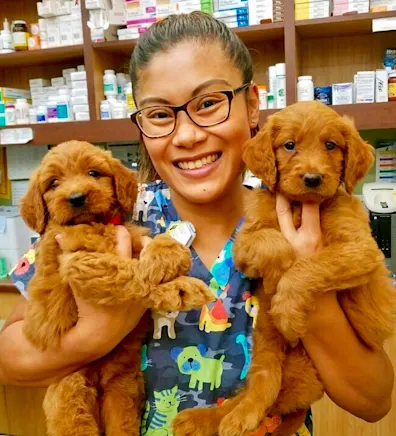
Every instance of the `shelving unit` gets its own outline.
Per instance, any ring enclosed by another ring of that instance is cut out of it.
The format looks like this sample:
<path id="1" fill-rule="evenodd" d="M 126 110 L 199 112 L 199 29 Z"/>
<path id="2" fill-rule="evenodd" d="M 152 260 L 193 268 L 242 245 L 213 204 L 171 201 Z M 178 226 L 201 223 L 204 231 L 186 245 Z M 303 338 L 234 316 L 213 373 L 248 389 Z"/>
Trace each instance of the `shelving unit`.
<path id="1" fill-rule="evenodd" d="M 285 0 L 285 21 L 281 23 L 272 23 L 235 29 L 235 31 L 251 52 L 255 68 L 255 80 L 258 84 L 267 83 L 267 71 L 269 66 L 279 62 L 286 62 L 286 77 L 287 101 L 289 105 L 296 101 L 296 84 L 298 75 L 312 74 L 316 86 L 322 86 L 334 83 L 351 81 L 354 73 L 359 70 L 375 69 L 380 67 L 384 48 L 396 46 L 396 32 L 371 33 L 371 27 L 373 18 L 396 17 L 396 12 L 384 12 L 373 14 L 364 14 L 299 21 L 294 21 L 294 1 Z M 62 123 L 28 126 L 33 129 L 34 135 L 31 145 L 53 144 L 72 139 L 86 140 L 94 143 L 107 142 L 130 142 L 139 140 L 139 132 L 129 119 L 104 121 L 100 121 L 99 104 L 103 97 L 102 75 L 105 69 L 110 68 L 119 71 L 126 71 L 136 40 L 116 41 L 100 43 L 91 43 L 89 27 L 84 26 L 84 45 L 58 48 L 31 52 L 25 52 L 0 55 L 0 86 L 27 88 L 29 79 L 39 77 L 55 77 L 61 74 L 62 69 L 84 63 L 87 73 L 91 121 L 84 122 Z M 339 113 L 354 117 L 356 126 L 360 129 L 383 129 L 396 127 L 396 103 L 382 103 L 339 106 L 333 108 Z M 33 21 L 35 13 L 35 3 L 27 0 L 18 0 L 6 3 L 6 7 L 0 11 L 0 23 L 5 16 L 16 18 L 18 14 Z M 261 111 L 260 121 L 262 125 L 273 110 Z M 82 10 L 83 22 L 87 23 L 88 13 L 83 4 Z"/>

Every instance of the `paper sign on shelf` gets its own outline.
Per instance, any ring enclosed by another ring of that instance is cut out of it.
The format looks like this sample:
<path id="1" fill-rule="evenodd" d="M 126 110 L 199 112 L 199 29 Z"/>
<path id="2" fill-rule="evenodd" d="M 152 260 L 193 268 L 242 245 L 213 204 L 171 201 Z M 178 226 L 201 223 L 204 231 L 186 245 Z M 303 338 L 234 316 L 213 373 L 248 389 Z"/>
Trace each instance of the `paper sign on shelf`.
<path id="1" fill-rule="evenodd" d="M 0 144 L 3 145 L 22 144 L 26 144 L 33 139 L 33 128 L 15 128 L 13 129 L 4 129 L 0 130 Z"/>
<path id="2" fill-rule="evenodd" d="M 372 22 L 372 32 L 379 32 L 396 30 L 396 17 L 391 17 L 387 18 L 381 18 L 373 19 Z"/>

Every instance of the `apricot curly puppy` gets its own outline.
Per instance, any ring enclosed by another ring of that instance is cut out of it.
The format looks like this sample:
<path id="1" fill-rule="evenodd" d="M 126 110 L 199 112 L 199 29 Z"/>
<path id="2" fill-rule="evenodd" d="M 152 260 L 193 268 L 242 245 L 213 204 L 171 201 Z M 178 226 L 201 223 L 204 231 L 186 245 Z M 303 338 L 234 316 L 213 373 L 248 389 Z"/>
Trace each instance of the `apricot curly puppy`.
<path id="1" fill-rule="evenodd" d="M 308 407 L 323 395 L 323 387 L 313 363 L 299 340 L 306 332 L 308 315 L 315 307 L 316 295 L 332 290 L 338 291 L 339 302 L 354 329 L 367 346 L 378 350 L 391 335 L 395 319 L 396 296 L 383 256 L 371 234 L 368 216 L 358 199 L 352 195 L 356 183 L 364 177 L 373 162 L 373 149 L 359 135 L 352 122 L 319 102 L 295 104 L 271 116 L 259 134 L 244 145 L 244 159 L 249 169 L 267 184 L 268 190 L 256 190 L 246 205 L 246 221 L 235 239 L 234 252 L 236 265 L 249 277 L 263 278 L 263 286 L 257 292 L 259 307 L 257 322 L 253 335 L 253 353 L 246 388 L 219 407 L 183 411 L 174 421 L 174 436 L 206 436 L 218 434 L 222 436 L 240 436 L 255 431 L 267 415 L 282 414 L 289 415 L 274 432 L 273 436 L 289 436 L 295 433 L 304 421 Z M 275 192 L 280 192 L 292 201 L 293 219 L 295 227 L 301 226 L 301 202 L 320 202 L 321 226 L 323 237 L 323 249 L 306 258 L 296 258 L 291 245 L 281 234 L 275 208 Z"/>
<path id="2" fill-rule="evenodd" d="M 116 228 L 114 223 L 123 222 L 135 203 L 137 192 L 137 184 L 134 174 L 106 152 L 86 142 L 71 141 L 60 145 L 49 151 L 32 177 L 28 191 L 21 203 L 21 213 L 27 224 L 42 235 L 37 249 L 36 272 L 29 285 L 29 303 L 24 332 L 33 344 L 42 350 L 58 346 L 63 335 L 77 323 L 78 314 L 70 283 L 82 298 L 95 304 L 116 305 L 135 301 L 145 304 L 147 308 L 165 311 L 186 310 L 204 305 L 213 298 L 204 283 L 186 276 L 191 268 L 190 252 L 167 235 L 156 236 L 146 248 L 139 259 L 124 259 L 116 255 Z M 140 368 L 141 345 L 147 333 L 148 319 L 144 316 L 138 327 L 107 356 L 66 377 L 48 388 L 44 403 L 49 436 L 95 436 L 104 432 L 108 436 L 131 436 L 139 434 L 141 409 L 144 401 L 144 388 Z M 134 254 L 141 251 L 141 236 L 147 234 L 146 230 L 129 224 L 127 228 L 131 236 Z M 65 253 L 61 251 L 54 237 L 62 234 Z"/>

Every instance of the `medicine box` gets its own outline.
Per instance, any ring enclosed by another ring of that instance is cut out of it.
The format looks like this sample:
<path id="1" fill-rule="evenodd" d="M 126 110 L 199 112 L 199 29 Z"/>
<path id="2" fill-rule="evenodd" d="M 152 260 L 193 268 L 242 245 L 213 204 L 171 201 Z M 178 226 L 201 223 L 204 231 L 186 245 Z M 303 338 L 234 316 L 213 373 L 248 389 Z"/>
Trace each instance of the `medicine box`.
<path id="1" fill-rule="evenodd" d="M 396 0 L 370 0 L 370 12 L 378 12 L 395 11 L 396 9 Z"/>
<path id="2" fill-rule="evenodd" d="M 86 71 L 78 71 L 76 72 L 72 72 L 70 75 L 70 79 L 71 77 L 72 82 L 75 81 L 79 81 L 86 80 Z"/>
<path id="3" fill-rule="evenodd" d="M 79 96 L 72 97 L 71 100 L 72 105 L 88 105 L 88 98 L 87 96 L 83 96 L 79 95 Z"/>
<path id="4" fill-rule="evenodd" d="M 72 86 L 72 89 L 77 89 L 79 90 L 84 89 L 82 90 L 87 89 L 87 81 L 80 80 L 82 81 L 73 81 L 71 82 Z"/>
<path id="5" fill-rule="evenodd" d="M 65 81 L 64 77 L 59 77 L 55 78 L 52 78 L 51 81 L 51 85 L 55 87 L 56 86 L 61 86 L 65 85 Z"/>
<path id="6" fill-rule="evenodd" d="M 51 81 L 47 79 L 38 78 L 36 79 L 31 79 L 29 80 L 29 84 L 30 88 L 44 87 L 49 86 L 51 85 Z"/>
<path id="7" fill-rule="evenodd" d="M 356 103 L 374 103 L 375 99 L 375 78 L 376 74 L 375 71 L 364 71 L 362 72 L 357 72 L 356 83 Z"/>
<path id="8" fill-rule="evenodd" d="M 385 70 L 376 70 L 376 74 L 375 95 L 375 100 L 377 103 L 384 102 L 388 102 L 388 72 Z"/>
<path id="9" fill-rule="evenodd" d="M 84 104 L 80 105 L 73 105 L 73 111 L 74 113 L 83 112 L 89 112 L 89 106 L 87 104 Z"/>
<path id="10" fill-rule="evenodd" d="M 88 121 L 90 120 L 90 116 L 89 112 L 77 112 L 73 114 L 75 115 L 74 116 L 76 121 Z"/>
<path id="11" fill-rule="evenodd" d="M 83 89 L 72 89 L 71 92 L 71 96 L 73 97 L 84 96 L 88 96 L 88 92 L 87 88 Z"/>
<path id="12" fill-rule="evenodd" d="M 353 104 L 353 84 L 351 83 L 341 83 L 339 84 L 333 84 L 332 87 L 332 101 L 333 105 Z"/>
<path id="13" fill-rule="evenodd" d="M 49 18 L 45 21 L 47 21 L 47 31 L 48 47 L 51 48 L 59 47 L 60 45 L 60 29 L 58 20 L 57 16 L 53 18 Z"/>

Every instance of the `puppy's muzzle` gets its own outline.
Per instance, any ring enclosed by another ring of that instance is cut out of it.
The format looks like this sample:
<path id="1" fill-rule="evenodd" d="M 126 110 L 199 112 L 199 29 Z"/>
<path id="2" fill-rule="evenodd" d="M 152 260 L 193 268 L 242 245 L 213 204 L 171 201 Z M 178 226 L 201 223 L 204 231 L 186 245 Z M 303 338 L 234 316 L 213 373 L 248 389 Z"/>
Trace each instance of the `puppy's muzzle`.
<path id="1" fill-rule="evenodd" d="M 79 208 L 77 207 L 82 207 L 86 202 L 86 196 L 82 193 L 76 193 L 74 194 L 73 194 L 68 198 L 68 202 L 74 207 Z"/>
<path id="2" fill-rule="evenodd" d="M 313 188 L 315 188 L 319 186 L 322 182 L 322 175 L 318 173 L 307 173 L 302 176 L 302 178 L 304 183 L 306 187 Z"/>

